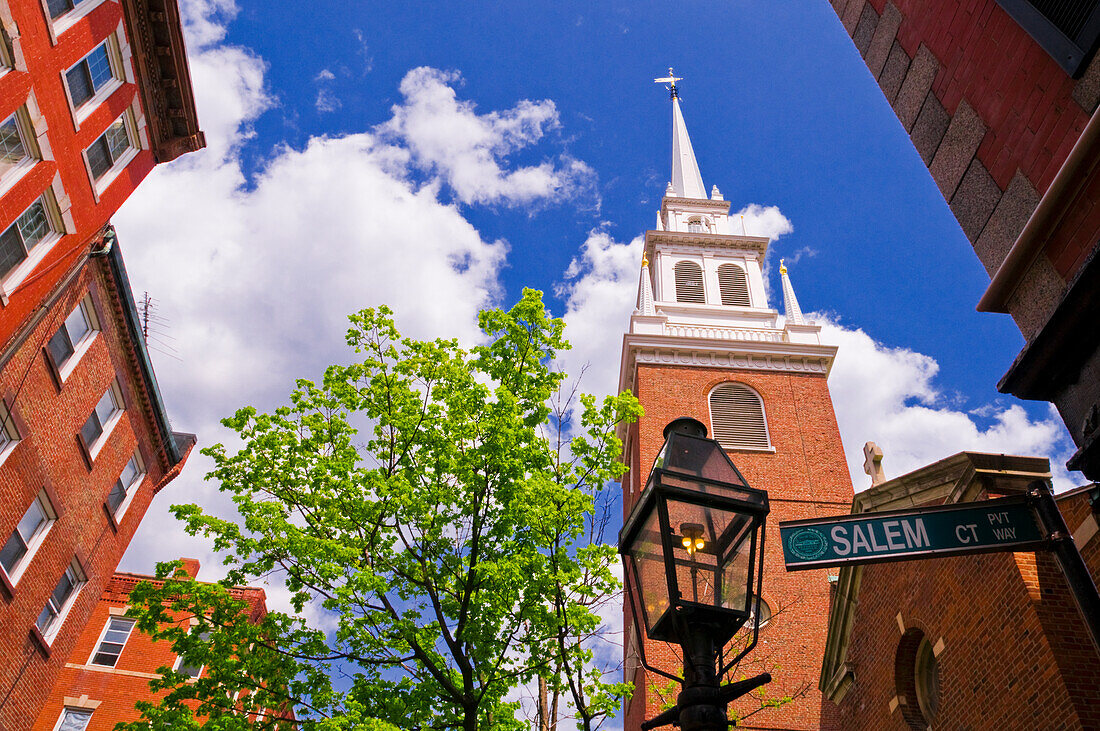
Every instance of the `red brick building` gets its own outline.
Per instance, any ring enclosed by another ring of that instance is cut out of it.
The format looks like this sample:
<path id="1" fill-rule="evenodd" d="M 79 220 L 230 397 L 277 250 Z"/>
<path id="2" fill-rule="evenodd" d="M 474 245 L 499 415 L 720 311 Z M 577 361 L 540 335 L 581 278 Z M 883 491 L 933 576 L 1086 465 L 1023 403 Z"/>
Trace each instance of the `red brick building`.
<path id="1" fill-rule="evenodd" d="M 0 7 L 0 362 L 0 728 L 29 729 L 155 493 L 178 473 L 195 439 L 171 430 L 147 353 L 121 253 L 107 220 L 155 165 L 201 146 L 176 3 L 100 0 L 12 0 Z"/>
<path id="2" fill-rule="evenodd" d="M 663 428 L 678 416 L 699 419 L 726 450 L 751 487 L 768 490 L 771 510 L 767 520 L 759 644 L 737 670 L 737 677 L 770 671 L 775 680 L 763 689 L 772 698 L 791 694 L 793 701 L 779 708 L 759 709 L 761 701 L 747 698 L 734 708 L 745 728 L 812 729 L 829 722 L 816 684 L 825 643 L 830 589 L 826 570 L 789 574 L 784 571 L 777 521 L 841 512 L 851 504 L 852 490 L 826 380 L 836 349 L 819 343 L 819 327 L 803 318 L 785 269 L 781 267 L 786 319 L 768 304 L 761 267 L 769 239 L 744 235 L 729 217 L 730 205 L 715 187 L 707 197 L 677 100 L 673 97 L 673 172 L 654 230 L 646 231 L 638 305 L 624 340 L 619 390 L 632 390 L 645 409 L 644 417 L 621 434 L 628 473 L 623 477 L 624 507 L 627 515 L 639 498 L 664 439 Z M 628 576 L 625 605 L 626 679 L 636 685 L 625 709 L 624 728 L 633 729 L 675 701 L 678 688 L 644 670 L 639 663 L 637 602 L 634 581 Z M 680 675 L 679 648 L 645 639 L 643 647 L 647 663 Z"/>
<path id="3" fill-rule="evenodd" d="M 136 720 L 140 714 L 133 708 L 136 700 L 154 698 L 148 687 L 150 679 L 158 677 L 157 668 L 169 667 L 197 678 L 204 672 L 204 668 L 192 666 L 173 653 L 168 643 L 155 641 L 135 629 L 133 620 L 124 619 L 131 589 L 138 583 L 153 577 L 117 572 L 107 584 L 37 720 L 33 727 L 34 731 L 53 731 L 58 728 L 71 728 L 83 731 L 110 731 L 118 723 Z M 237 588 L 230 591 L 234 598 L 248 602 L 248 620 L 259 622 L 267 612 L 265 592 L 259 588 Z M 200 565 L 194 559 L 184 559 L 184 569 L 194 578 Z"/>
<path id="4" fill-rule="evenodd" d="M 1079 449 L 1067 464 L 1094 480 L 1100 477 L 1100 310 L 1100 119 L 1100 57 L 1094 55 L 1100 34 L 1100 2 L 1056 3 L 1039 0 L 831 0 L 833 7 L 925 163 L 992 280 L 977 309 L 1011 314 L 1028 342 L 997 387 L 1020 398 L 1053 401 Z"/>
<path id="5" fill-rule="evenodd" d="M 820 683 L 828 702 L 835 703 L 839 729 L 870 730 L 945 728 L 958 729 L 1100 729 L 1100 660 L 1063 577 L 1050 553 L 1038 552 L 988 554 L 843 567 L 839 571 Z M 856 496 L 851 512 L 866 513 L 925 505 L 975 501 L 1023 493 L 1032 480 L 1049 477 L 1049 463 L 1044 459 L 963 452 L 897 478 L 879 483 Z M 1092 485 L 1057 496 L 1059 507 L 1093 576 L 1100 574 L 1100 542 L 1097 524 L 1100 499 Z"/>

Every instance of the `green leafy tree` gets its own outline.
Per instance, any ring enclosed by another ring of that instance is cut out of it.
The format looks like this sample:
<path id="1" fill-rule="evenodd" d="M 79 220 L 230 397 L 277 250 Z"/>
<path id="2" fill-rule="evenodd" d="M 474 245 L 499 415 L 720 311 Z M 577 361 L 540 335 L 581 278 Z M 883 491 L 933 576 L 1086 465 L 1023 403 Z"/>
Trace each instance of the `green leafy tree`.
<path id="1" fill-rule="evenodd" d="M 563 413 L 553 410 L 565 376 L 552 368 L 555 354 L 567 348 L 562 321 L 548 317 L 539 292 L 528 290 L 512 309 L 483 311 L 478 318 L 486 343 L 466 351 L 454 340 L 423 341 L 400 336 L 386 307 L 352 314 L 347 340 L 358 356 L 353 364 L 328 368 L 320 385 L 299 380 L 288 405 L 267 415 L 245 407 L 223 422 L 238 433 L 244 445 L 233 454 L 219 444 L 203 451 L 216 462 L 210 476 L 235 502 L 240 519 L 221 519 L 193 505 L 172 507 L 191 534 L 207 536 L 226 557 L 227 578 L 215 585 L 196 583 L 166 564 L 157 568 L 163 584 L 146 584 L 131 595 L 139 627 L 207 669 L 197 683 L 169 670 L 151 685 L 164 696 L 123 729 L 240 729 L 289 727 L 323 729 L 520 729 L 518 688 L 539 682 L 563 696 L 581 728 L 592 729 L 614 711 L 629 686 L 610 680 L 593 657 L 600 599 L 617 590 L 614 549 L 604 544 L 598 508 L 606 484 L 622 473 L 616 425 L 636 419 L 642 409 L 630 393 L 597 401 L 581 396 L 574 418 L 576 435 L 567 439 Z M 271 613 L 245 622 L 246 605 L 230 589 L 270 575 L 284 576 L 296 614 Z M 302 610 L 320 605 L 323 626 L 310 626 Z"/>

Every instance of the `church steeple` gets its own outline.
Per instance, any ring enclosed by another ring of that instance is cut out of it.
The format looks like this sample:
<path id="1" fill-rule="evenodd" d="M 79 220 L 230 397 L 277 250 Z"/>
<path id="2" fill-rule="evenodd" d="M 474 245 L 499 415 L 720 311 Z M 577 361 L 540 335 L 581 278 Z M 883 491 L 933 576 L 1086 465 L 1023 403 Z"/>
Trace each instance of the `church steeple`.
<path id="1" fill-rule="evenodd" d="M 707 199 L 706 192 L 682 113 L 678 96 L 672 98 L 673 114 L 672 159 L 672 186 L 675 197 L 701 199 Z"/>
<path id="2" fill-rule="evenodd" d="M 784 304 L 786 318 L 788 323 L 798 325 L 802 325 L 806 324 L 788 275 L 788 271 L 782 259 L 780 261 L 780 270 Z"/>

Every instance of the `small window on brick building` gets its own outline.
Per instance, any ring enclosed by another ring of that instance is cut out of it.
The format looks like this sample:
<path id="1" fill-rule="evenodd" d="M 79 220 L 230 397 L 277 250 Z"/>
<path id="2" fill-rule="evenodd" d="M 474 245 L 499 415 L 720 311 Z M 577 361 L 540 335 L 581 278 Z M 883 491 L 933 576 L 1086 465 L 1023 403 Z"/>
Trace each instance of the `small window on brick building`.
<path id="1" fill-rule="evenodd" d="M 722 305 L 729 306 L 751 306 L 747 277 L 744 269 L 736 264 L 729 263 L 718 266 L 718 276 Z"/>
<path id="2" fill-rule="evenodd" d="M 14 585 L 19 580 L 46 535 L 56 519 L 56 513 L 43 489 L 30 505 L 0 550 L 0 566 Z"/>
<path id="3" fill-rule="evenodd" d="M 61 226 L 55 220 L 49 200 L 44 195 L 34 202 L 9 226 L 0 235 L 0 279 L 5 290 L 9 291 L 21 281 L 60 237 Z"/>
<path id="4" fill-rule="evenodd" d="M 74 111 L 93 100 L 104 98 L 121 84 L 122 73 L 117 67 L 117 62 L 112 61 L 113 51 L 110 41 L 105 41 L 65 73 L 65 79 Z"/>
<path id="5" fill-rule="evenodd" d="M 47 349 L 62 379 L 66 379 L 92 342 L 99 328 L 90 296 L 86 296 L 66 318 L 62 325 L 48 342 Z"/>
<path id="6" fill-rule="evenodd" d="M 114 667 L 118 660 L 135 624 L 135 620 L 118 617 L 110 617 L 92 655 L 91 664 Z"/>
<path id="7" fill-rule="evenodd" d="M 91 710 L 79 708 L 65 708 L 62 712 L 57 725 L 54 731 L 85 731 L 87 728 L 93 715 Z"/>
<path id="8" fill-rule="evenodd" d="M 116 378 L 107 389 L 80 430 L 80 436 L 89 456 L 94 459 L 121 416 L 123 404 L 120 390 Z"/>
<path id="9" fill-rule="evenodd" d="M 84 584 L 86 579 L 77 561 L 73 559 L 58 581 L 42 611 L 35 622 L 38 629 L 48 642 L 53 640 L 64 623 L 66 617 Z"/>
<path id="10" fill-rule="evenodd" d="M 2 400 L 0 400 L 0 466 L 14 449 L 20 440 L 21 436 L 15 422 L 8 405 Z"/>
<path id="11" fill-rule="evenodd" d="M 5 191 L 26 172 L 33 167 L 38 157 L 35 135 L 25 108 L 21 108 L 0 124 L 0 191 Z"/>
<path id="12" fill-rule="evenodd" d="M 128 111 L 110 125 L 102 135 L 86 149 L 85 155 L 92 178 L 100 192 L 111 182 L 120 170 L 126 166 L 136 153 L 136 134 Z"/>
<path id="13" fill-rule="evenodd" d="M 923 730 L 932 726 L 938 714 L 940 699 L 940 679 L 938 661 L 933 647 L 924 632 L 917 628 L 910 628 L 903 634 L 898 646 L 895 661 L 895 684 L 898 697 L 909 701 L 899 705 L 904 719 L 910 728 Z"/>
<path id="14" fill-rule="evenodd" d="M 1100 3 L 1095 0 L 1077 0 L 1071 3 L 1064 0 L 997 0 L 998 4 L 1071 76 L 1076 78 L 1082 73 L 1087 62 L 1100 39 Z"/>
<path id="15" fill-rule="evenodd" d="M 676 298 L 676 302 L 697 303 L 705 303 L 702 267 L 697 263 L 689 261 L 681 261 L 676 263 L 674 267 Z"/>
<path id="16" fill-rule="evenodd" d="M 175 671 L 191 678 L 197 678 L 201 675 L 204 665 L 202 662 L 190 660 L 183 655 L 179 655 L 176 660 Z M 210 631 L 204 630 L 199 633 L 199 640 L 204 643 L 209 641 L 210 635 Z M 192 633 L 196 632 L 193 628 Z"/>
<path id="17" fill-rule="evenodd" d="M 752 389 L 742 384 L 734 383 L 723 383 L 713 389 L 709 398 L 711 417 L 711 431 L 714 438 L 726 449 L 770 449 L 771 446 L 761 397 Z"/>
<path id="18" fill-rule="evenodd" d="M 133 456 L 124 467 L 119 477 L 106 498 L 108 507 L 117 520 L 121 519 L 144 477 L 144 470 L 142 461 L 139 453 L 135 451 Z"/>

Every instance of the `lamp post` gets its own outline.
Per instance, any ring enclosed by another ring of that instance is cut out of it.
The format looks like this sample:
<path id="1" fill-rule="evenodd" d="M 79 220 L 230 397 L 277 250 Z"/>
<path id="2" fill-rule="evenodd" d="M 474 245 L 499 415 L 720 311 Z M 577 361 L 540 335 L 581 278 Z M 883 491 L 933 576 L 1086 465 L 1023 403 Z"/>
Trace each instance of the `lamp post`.
<path id="1" fill-rule="evenodd" d="M 673 421 L 663 430 L 666 441 L 655 461 L 645 487 L 619 535 L 619 547 L 633 591 L 634 615 L 641 664 L 648 670 L 682 683 L 676 706 L 641 725 L 643 731 L 668 724 L 678 724 L 682 731 L 716 731 L 727 727 L 726 704 L 772 679 L 767 673 L 736 683 L 721 685 L 721 677 L 756 645 L 759 613 L 754 611 L 762 586 L 764 524 L 769 508 L 767 492 L 750 488 L 718 442 L 707 438 L 706 426 L 694 419 L 683 417 Z M 681 645 L 685 670 L 682 678 L 646 664 L 639 621 L 650 639 Z M 725 661 L 723 648 L 751 618 L 752 638 L 730 661 Z"/>

